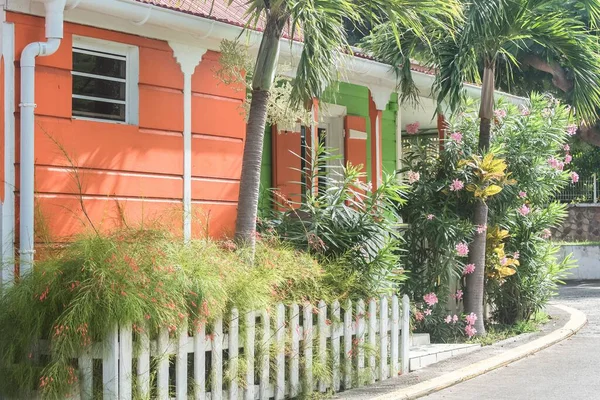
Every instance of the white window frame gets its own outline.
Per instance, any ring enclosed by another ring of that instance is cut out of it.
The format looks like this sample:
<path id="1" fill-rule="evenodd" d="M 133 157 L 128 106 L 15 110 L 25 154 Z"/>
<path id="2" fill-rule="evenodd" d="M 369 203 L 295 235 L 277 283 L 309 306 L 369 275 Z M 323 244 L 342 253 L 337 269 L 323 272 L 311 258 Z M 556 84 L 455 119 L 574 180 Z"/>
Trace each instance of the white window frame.
<path id="1" fill-rule="evenodd" d="M 125 121 L 116 121 L 107 119 L 99 118 L 76 116 L 72 115 L 72 119 L 95 121 L 109 123 L 139 125 L 139 48 L 135 46 L 93 38 L 78 36 L 73 36 L 72 52 L 84 52 L 88 50 L 96 52 L 109 53 L 106 57 L 111 59 L 110 54 L 116 55 L 114 58 L 126 60 L 126 79 L 97 76 L 102 79 L 120 82 L 125 82 L 125 101 L 103 99 L 92 97 L 72 94 L 72 98 L 76 98 L 101 101 L 119 104 L 125 104 Z M 95 75 L 72 71 L 71 75 L 96 77 Z"/>

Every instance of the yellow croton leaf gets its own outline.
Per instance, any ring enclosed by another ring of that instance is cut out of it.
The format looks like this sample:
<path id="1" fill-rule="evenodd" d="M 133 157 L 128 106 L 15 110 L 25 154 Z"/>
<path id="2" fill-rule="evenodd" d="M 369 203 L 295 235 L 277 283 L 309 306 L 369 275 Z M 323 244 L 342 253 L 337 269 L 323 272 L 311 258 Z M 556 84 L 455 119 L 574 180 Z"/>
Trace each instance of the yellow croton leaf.
<path id="1" fill-rule="evenodd" d="M 483 192 L 485 197 L 490 197 L 499 193 L 502 191 L 502 187 L 501 187 L 497 185 L 491 185 L 487 187 Z"/>
<path id="2" fill-rule="evenodd" d="M 474 184 L 467 184 L 466 186 L 466 190 L 470 192 L 475 192 L 477 190 L 477 186 Z"/>
<path id="3" fill-rule="evenodd" d="M 498 274 L 501 279 L 514 275 L 517 272 L 514 269 L 507 266 L 500 266 L 495 269 L 497 274 Z"/>

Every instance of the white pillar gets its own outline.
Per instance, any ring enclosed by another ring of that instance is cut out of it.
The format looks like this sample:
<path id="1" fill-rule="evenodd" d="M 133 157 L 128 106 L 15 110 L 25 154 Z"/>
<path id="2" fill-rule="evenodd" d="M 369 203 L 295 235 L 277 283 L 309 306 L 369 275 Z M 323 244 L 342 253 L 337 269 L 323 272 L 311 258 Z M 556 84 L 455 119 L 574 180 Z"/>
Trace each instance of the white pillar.
<path id="1" fill-rule="evenodd" d="M 14 260 L 15 254 L 14 250 L 15 220 L 15 147 L 15 69 L 14 57 L 15 49 L 14 24 L 3 22 L 2 27 L 2 54 L 4 65 L 4 94 L 4 114 L 5 118 L 4 123 L 4 200 L 1 206 L 1 250 L 0 279 L 0 289 L 13 283 L 14 279 Z"/>
<path id="2" fill-rule="evenodd" d="M 398 170 L 402 169 L 402 156 L 403 158 L 402 150 L 403 152 L 402 145 L 402 110 L 401 97 L 402 96 L 398 95 L 398 107 L 396 119 L 396 169 Z M 400 175 L 398 175 L 398 179 L 400 180 Z"/>
<path id="3" fill-rule="evenodd" d="M 181 67 L 184 77 L 184 87 L 183 91 L 184 97 L 184 121 L 183 140 L 184 144 L 183 171 L 183 227 L 184 239 L 186 242 L 190 240 L 192 235 L 192 199 L 191 195 L 192 189 L 192 92 L 192 77 L 196 68 L 201 61 L 207 49 L 194 47 L 174 42 L 169 42 L 170 47 L 173 49 L 173 53 Z"/>
<path id="4" fill-rule="evenodd" d="M 378 113 L 376 120 L 374 140 L 371 146 L 375 146 L 375 151 L 376 165 L 374 173 L 377 178 L 377 188 L 380 184 L 382 175 L 382 156 L 381 152 L 382 148 L 381 146 L 382 138 L 382 115 L 386 108 L 394 89 L 374 85 L 370 85 L 369 88 Z"/>

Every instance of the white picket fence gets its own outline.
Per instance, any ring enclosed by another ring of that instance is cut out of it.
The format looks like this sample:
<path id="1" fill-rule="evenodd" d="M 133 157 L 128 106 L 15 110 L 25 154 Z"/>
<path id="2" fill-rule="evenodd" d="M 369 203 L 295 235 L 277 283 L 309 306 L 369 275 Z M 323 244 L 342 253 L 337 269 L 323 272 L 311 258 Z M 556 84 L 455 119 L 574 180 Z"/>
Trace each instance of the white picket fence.
<path id="1" fill-rule="evenodd" d="M 396 295 L 366 302 L 346 303 L 341 307 L 337 301 L 329 307 L 322 301 L 315 307 L 309 304 L 286 307 L 281 303 L 272 311 L 250 312 L 242 316 L 234 309 L 224 330 L 224 320 L 219 320 L 209 326 L 197 326 L 191 337 L 186 329 L 178 334 L 170 334 L 167 329 L 162 330 L 156 340 L 152 340 L 144 333 L 134 333 L 131 326 L 114 327 L 106 342 L 92 344 L 88 353 L 79 357 L 80 389 L 79 398 L 84 399 L 99 398 L 93 394 L 100 382 L 94 382 L 94 360 L 102 360 L 102 399 L 208 399 L 212 400 L 231 399 L 262 400 L 292 398 L 307 390 L 323 392 L 330 390 L 337 392 L 388 378 L 408 372 L 409 326 L 409 297 L 403 297 L 401 306 Z"/>

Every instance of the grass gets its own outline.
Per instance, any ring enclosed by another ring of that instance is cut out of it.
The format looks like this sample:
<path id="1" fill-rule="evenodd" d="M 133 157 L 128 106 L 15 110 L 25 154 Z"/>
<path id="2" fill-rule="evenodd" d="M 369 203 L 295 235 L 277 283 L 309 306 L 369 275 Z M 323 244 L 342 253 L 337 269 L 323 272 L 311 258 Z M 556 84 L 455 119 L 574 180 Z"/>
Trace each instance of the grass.
<path id="1" fill-rule="evenodd" d="M 541 325 L 548 323 L 552 319 L 546 312 L 539 312 L 532 317 L 529 321 L 521 321 L 514 325 L 509 326 L 497 324 L 487 326 L 487 335 L 483 337 L 478 337 L 468 341 L 468 343 L 479 344 L 483 346 L 487 346 L 512 337 L 527 333 L 533 333 L 539 331 Z"/>

